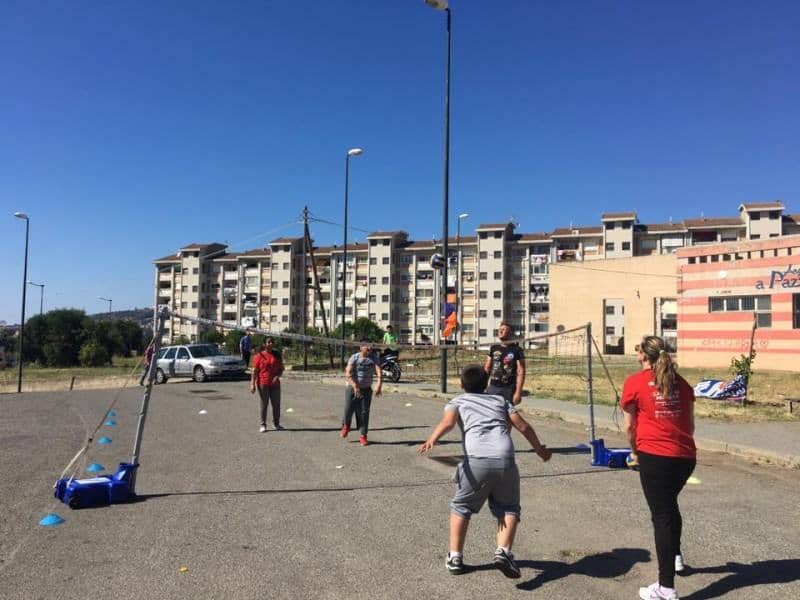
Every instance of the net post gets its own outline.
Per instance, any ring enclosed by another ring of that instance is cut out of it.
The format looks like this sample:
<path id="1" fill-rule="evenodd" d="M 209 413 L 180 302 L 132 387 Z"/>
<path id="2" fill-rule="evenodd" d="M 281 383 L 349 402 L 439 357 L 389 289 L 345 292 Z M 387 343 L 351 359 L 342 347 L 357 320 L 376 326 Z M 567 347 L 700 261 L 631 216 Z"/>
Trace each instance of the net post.
<path id="1" fill-rule="evenodd" d="M 587 375 L 587 400 L 589 407 L 590 429 L 590 439 L 593 443 L 596 439 L 593 395 L 592 360 L 592 325 L 589 321 L 585 326 L 586 336 L 586 353 Z M 592 445 L 592 451 L 594 454 L 594 445 Z"/>
<path id="2" fill-rule="evenodd" d="M 167 310 L 165 306 L 158 314 L 158 322 L 153 340 L 154 345 L 154 349 L 148 371 L 147 382 L 143 397 L 138 419 L 137 428 L 131 460 L 131 464 L 136 465 L 138 462 L 144 426 L 153 385 L 157 371 L 157 364 L 159 352 L 164 331 L 164 327 L 167 315 Z M 131 495 L 135 495 L 135 489 L 137 469 L 133 468 L 130 479 L 129 491 Z"/>

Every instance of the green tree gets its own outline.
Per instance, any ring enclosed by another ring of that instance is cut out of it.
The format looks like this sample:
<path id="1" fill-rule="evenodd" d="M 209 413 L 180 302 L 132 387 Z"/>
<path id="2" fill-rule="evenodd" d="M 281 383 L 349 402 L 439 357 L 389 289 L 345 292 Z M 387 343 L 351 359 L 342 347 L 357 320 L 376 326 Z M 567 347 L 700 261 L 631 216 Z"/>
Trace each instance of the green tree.
<path id="1" fill-rule="evenodd" d="M 198 341 L 205 343 L 217 344 L 218 345 L 223 343 L 225 339 L 225 335 L 213 328 L 207 329 L 201 332 L 198 337 Z"/>
<path id="2" fill-rule="evenodd" d="M 239 330 L 231 330 L 225 335 L 224 342 L 224 348 L 228 353 L 233 354 L 239 354 L 239 343 L 242 337 L 245 335 L 243 331 Z"/>
<path id="3" fill-rule="evenodd" d="M 134 321 L 127 319 L 118 319 L 112 322 L 112 327 L 116 332 L 116 336 L 122 345 L 116 351 L 123 356 L 128 357 L 135 351 L 140 354 L 144 349 L 144 333 L 142 327 Z"/>
<path id="4" fill-rule="evenodd" d="M 88 367 L 98 367 L 110 363 L 110 357 L 107 351 L 102 344 L 95 339 L 89 339 L 81 348 L 79 353 L 80 365 Z"/>
<path id="5" fill-rule="evenodd" d="M 87 338 L 87 323 L 88 319 L 83 310 L 69 309 L 52 310 L 45 315 L 44 333 L 39 326 L 37 333 L 40 345 L 40 356 L 33 358 L 48 366 L 61 367 L 76 366 L 79 362 L 79 350 Z"/>
<path id="6" fill-rule="evenodd" d="M 371 342 L 378 343 L 382 341 L 384 330 L 374 322 L 365 317 L 359 317 L 354 322 L 345 322 L 345 339 L 358 341 L 362 339 L 366 339 Z M 331 333 L 331 337 L 336 338 L 341 338 L 341 325 L 338 325 Z"/>

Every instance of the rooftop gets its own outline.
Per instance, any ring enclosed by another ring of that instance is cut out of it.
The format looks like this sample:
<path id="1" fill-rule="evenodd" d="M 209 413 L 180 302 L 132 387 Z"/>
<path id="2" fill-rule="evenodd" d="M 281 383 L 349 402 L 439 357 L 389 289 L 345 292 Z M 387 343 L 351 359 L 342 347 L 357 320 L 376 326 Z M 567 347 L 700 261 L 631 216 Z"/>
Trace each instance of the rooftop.
<path id="1" fill-rule="evenodd" d="M 713 227 L 744 227 L 744 224 L 739 217 L 712 217 L 710 218 L 702 217 L 697 219 L 685 219 L 683 222 L 687 229 L 693 229 Z"/>
<path id="2" fill-rule="evenodd" d="M 600 216 L 602 221 L 626 220 L 635 220 L 637 216 L 636 212 L 611 212 L 607 213 L 604 213 Z"/>

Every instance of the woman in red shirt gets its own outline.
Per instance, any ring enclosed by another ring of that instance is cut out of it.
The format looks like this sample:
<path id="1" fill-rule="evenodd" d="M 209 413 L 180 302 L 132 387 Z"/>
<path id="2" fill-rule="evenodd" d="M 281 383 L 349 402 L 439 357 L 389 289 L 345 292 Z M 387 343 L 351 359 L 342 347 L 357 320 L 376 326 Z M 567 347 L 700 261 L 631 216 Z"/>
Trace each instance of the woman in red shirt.
<path id="1" fill-rule="evenodd" d="M 280 424 L 280 408 L 281 394 L 280 377 L 284 371 L 281 353 L 273 348 L 273 337 L 267 337 L 261 344 L 260 349 L 253 362 L 250 392 L 254 393 L 258 389 L 260 400 L 260 433 L 268 431 L 266 423 L 268 408 L 271 402 L 273 415 L 273 423 L 276 430 L 284 429 Z"/>
<path id="2" fill-rule="evenodd" d="M 692 387 L 677 373 L 675 364 L 666 349 L 663 339 L 655 336 L 646 336 L 636 348 L 642 370 L 626 379 L 620 404 L 625 412 L 625 429 L 628 434 L 634 455 L 639 464 L 640 482 L 652 516 L 659 569 L 659 581 L 638 591 L 642 600 L 677 600 L 673 577 L 684 568 L 680 546 L 682 523 L 677 497 L 696 466 L 696 450 L 694 440 L 694 395 Z"/>

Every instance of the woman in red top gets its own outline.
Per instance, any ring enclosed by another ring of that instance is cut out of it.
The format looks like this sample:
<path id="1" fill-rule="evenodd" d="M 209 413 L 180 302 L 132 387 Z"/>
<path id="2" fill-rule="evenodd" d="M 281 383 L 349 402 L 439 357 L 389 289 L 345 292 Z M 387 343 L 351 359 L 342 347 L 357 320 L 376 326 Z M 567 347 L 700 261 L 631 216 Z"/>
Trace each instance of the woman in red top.
<path id="1" fill-rule="evenodd" d="M 284 429 L 280 424 L 280 410 L 281 390 L 279 377 L 283 374 L 284 369 L 281 353 L 273 348 L 273 338 L 267 337 L 261 344 L 259 352 L 254 359 L 251 378 L 251 393 L 255 393 L 257 388 L 260 396 L 260 432 L 263 433 L 267 431 L 266 421 L 268 408 L 271 402 L 273 417 L 273 423 L 276 430 Z"/>
<path id="2" fill-rule="evenodd" d="M 676 372 L 676 367 L 665 347 L 663 339 L 655 336 L 646 336 L 636 348 L 642 370 L 626 379 L 623 389 L 621 404 L 625 414 L 625 425 L 634 455 L 639 464 L 640 480 L 652 517 L 659 568 L 659 581 L 638 591 L 642 600 L 677 600 L 673 577 L 684 568 L 680 546 L 682 523 L 677 497 L 696 466 L 696 450 L 693 438 L 694 430 L 694 395 L 692 387 Z"/>

